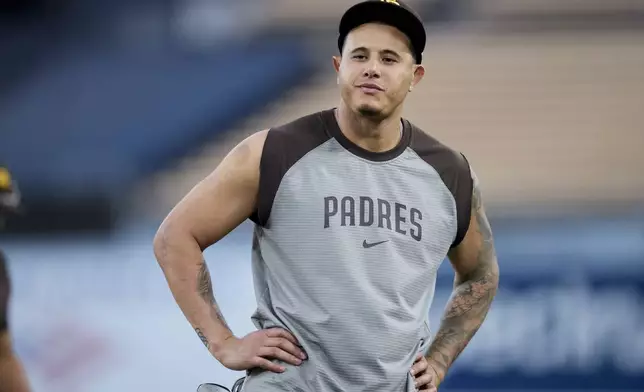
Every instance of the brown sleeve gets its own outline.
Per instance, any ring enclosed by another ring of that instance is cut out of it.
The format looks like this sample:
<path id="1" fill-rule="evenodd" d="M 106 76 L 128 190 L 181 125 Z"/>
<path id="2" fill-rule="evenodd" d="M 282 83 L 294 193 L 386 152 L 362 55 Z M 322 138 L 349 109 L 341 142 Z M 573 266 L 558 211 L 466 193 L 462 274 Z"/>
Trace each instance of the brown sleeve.
<path id="1" fill-rule="evenodd" d="M 458 228 L 456 238 L 451 248 L 458 246 L 465 236 L 468 230 L 471 218 L 472 208 L 472 199 L 474 182 L 472 176 L 470 166 L 466 158 L 461 152 L 456 159 L 456 174 L 450 185 L 450 189 L 455 198 L 458 214 L 457 218 L 458 222 Z"/>
<path id="2" fill-rule="evenodd" d="M 249 218 L 257 225 L 267 227 L 274 199 L 283 177 L 292 166 L 310 151 L 327 141 L 330 137 L 326 130 L 323 113 L 315 113 L 292 122 L 269 130 L 265 141 L 260 162 L 260 172 L 259 189 L 256 209 Z"/>
<path id="3" fill-rule="evenodd" d="M 454 198 L 457 212 L 457 232 L 451 247 L 455 247 L 461 243 L 468 229 L 471 215 L 471 207 L 473 187 L 473 181 L 470 169 L 470 165 L 464 155 L 449 148 L 416 127 L 413 128 L 411 147 L 422 159 L 436 170 Z"/>
<path id="4" fill-rule="evenodd" d="M 0 332 L 1 332 L 7 329 L 8 311 L 8 306 L 10 291 L 10 285 L 8 273 L 6 266 L 4 255 L 0 251 Z"/>

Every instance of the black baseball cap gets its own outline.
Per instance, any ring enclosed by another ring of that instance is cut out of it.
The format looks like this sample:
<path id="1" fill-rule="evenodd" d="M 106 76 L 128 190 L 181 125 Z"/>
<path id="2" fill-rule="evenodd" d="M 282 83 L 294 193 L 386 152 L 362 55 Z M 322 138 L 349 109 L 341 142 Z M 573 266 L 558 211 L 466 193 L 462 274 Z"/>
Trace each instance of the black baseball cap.
<path id="1" fill-rule="evenodd" d="M 422 64 L 422 56 L 426 42 L 426 34 L 422 20 L 411 8 L 402 1 L 394 0 L 367 0 L 350 7 L 344 14 L 341 19 L 339 28 L 338 47 L 341 53 L 342 51 L 346 37 L 351 30 L 366 23 L 378 22 L 392 26 L 404 33 L 410 40 L 414 56 L 417 64 Z"/>

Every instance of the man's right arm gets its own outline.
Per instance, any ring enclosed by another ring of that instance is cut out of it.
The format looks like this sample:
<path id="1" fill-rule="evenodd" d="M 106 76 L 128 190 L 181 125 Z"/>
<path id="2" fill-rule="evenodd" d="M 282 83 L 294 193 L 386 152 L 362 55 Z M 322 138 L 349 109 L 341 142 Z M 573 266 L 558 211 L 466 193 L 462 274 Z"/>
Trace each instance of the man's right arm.
<path id="1" fill-rule="evenodd" d="M 178 305 L 208 350 L 214 355 L 225 341 L 234 336 L 224 319 L 214 298 L 209 270 L 203 258 L 203 251 L 233 230 L 250 216 L 255 209 L 259 185 L 259 166 L 267 131 L 261 131 L 249 137 L 234 148 L 211 174 L 198 184 L 179 202 L 162 223 L 154 239 L 154 249 L 155 255 L 163 271 L 172 293 Z"/>

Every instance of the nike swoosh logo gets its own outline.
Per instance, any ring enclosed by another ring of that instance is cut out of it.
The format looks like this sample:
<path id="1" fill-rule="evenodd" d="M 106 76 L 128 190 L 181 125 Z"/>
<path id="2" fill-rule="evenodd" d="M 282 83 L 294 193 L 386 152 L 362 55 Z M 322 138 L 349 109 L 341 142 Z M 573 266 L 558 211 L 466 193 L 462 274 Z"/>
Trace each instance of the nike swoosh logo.
<path id="1" fill-rule="evenodd" d="M 363 248 L 369 248 L 385 243 L 389 241 L 390 240 L 386 240 L 373 243 L 368 243 L 366 242 L 368 241 L 364 240 L 362 246 L 363 244 Z"/>

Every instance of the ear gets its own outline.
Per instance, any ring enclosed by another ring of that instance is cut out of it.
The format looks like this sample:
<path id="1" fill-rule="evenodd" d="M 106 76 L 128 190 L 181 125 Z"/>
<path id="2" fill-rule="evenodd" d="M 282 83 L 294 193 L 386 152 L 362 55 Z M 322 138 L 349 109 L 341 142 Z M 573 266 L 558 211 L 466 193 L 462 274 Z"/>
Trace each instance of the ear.
<path id="1" fill-rule="evenodd" d="M 336 72 L 339 72 L 340 68 L 341 60 L 341 56 L 333 56 L 333 62 L 334 68 Z"/>
<path id="2" fill-rule="evenodd" d="M 421 65 L 414 65 L 414 70 L 413 77 L 409 90 L 410 91 L 421 81 L 425 74 L 425 70 L 423 66 Z"/>

